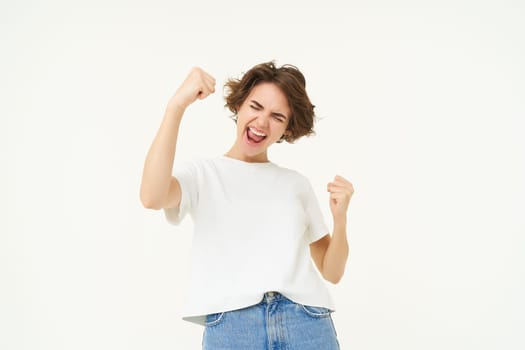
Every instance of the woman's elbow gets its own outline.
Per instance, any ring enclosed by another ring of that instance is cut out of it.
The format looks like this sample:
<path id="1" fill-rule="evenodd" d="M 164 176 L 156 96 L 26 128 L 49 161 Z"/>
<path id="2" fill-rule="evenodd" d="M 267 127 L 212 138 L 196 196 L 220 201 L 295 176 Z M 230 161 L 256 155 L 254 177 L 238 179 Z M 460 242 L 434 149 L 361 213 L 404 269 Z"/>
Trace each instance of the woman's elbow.
<path id="1" fill-rule="evenodd" d="M 326 280 L 332 283 L 333 284 L 338 284 L 341 280 L 343 276 L 343 274 L 324 274 L 323 277 Z"/>
<path id="2" fill-rule="evenodd" d="M 140 200 L 143 206 L 148 209 L 153 209 L 157 210 L 162 208 L 159 207 L 159 203 L 154 198 L 143 191 L 141 191 L 140 194 Z"/>

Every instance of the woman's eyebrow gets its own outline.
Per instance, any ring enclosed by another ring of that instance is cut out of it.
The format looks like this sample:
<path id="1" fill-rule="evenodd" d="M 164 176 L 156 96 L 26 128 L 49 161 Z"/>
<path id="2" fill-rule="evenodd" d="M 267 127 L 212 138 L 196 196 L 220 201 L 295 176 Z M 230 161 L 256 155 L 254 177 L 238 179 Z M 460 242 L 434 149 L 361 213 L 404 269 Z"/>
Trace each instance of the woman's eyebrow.
<path id="1" fill-rule="evenodd" d="M 252 102 L 260 108 L 264 110 L 264 107 L 259 103 L 255 100 L 251 100 L 251 102 Z M 277 112 L 273 112 L 272 114 L 274 115 L 284 117 L 282 118 L 287 119 L 287 117 L 281 113 Z"/>

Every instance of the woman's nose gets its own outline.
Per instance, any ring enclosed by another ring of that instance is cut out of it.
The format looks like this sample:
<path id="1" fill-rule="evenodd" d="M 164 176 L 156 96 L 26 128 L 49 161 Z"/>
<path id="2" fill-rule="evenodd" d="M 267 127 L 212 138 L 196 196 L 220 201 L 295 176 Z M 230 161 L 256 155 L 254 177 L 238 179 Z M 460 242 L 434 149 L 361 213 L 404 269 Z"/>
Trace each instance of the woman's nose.
<path id="1" fill-rule="evenodd" d="M 261 128 L 261 129 L 265 130 L 268 128 L 269 122 L 270 117 L 264 113 L 262 113 L 257 116 L 257 121 L 256 125 L 260 126 Z"/>

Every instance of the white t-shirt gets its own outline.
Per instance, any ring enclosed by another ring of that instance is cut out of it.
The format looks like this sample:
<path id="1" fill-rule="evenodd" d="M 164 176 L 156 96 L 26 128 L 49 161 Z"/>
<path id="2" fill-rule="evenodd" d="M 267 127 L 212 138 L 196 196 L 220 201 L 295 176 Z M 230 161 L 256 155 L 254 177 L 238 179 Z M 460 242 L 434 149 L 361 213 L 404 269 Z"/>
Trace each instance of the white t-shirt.
<path id="1" fill-rule="evenodd" d="M 252 163 L 224 156 L 213 158 L 200 158 L 174 165 L 173 174 L 180 183 L 182 195 L 179 208 L 165 208 L 164 213 L 169 222 L 177 226 L 189 212 L 194 222 L 189 279 L 184 312 L 181 319 L 203 325 L 207 314 L 239 309 L 259 303 L 266 291 L 277 291 L 297 303 L 314 306 L 320 306 L 335 310 L 334 304 L 326 285 L 310 257 L 309 244 L 329 233 L 314 192 L 307 178 L 296 171 L 279 166 L 272 162 Z"/>

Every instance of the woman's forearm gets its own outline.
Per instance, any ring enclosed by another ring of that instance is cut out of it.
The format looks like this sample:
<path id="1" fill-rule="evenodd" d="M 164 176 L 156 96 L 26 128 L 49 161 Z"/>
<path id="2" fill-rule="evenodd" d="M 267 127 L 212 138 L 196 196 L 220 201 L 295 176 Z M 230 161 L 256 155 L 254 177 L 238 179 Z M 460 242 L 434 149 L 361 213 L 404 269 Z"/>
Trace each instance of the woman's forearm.
<path id="1" fill-rule="evenodd" d="M 334 217 L 334 227 L 332 236 L 329 244 L 324 256 L 323 263 L 323 272 L 324 278 L 333 283 L 338 283 L 343 276 L 346 264 L 349 254 L 349 247 L 347 239 L 346 226 L 346 216 L 344 217 Z"/>
<path id="2" fill-rule="evenodd" d="M 168 103 L 161 125 L 153 142 L 147 154 L 144 166 L 140 192 L 140 197 L 144 206 L 148 208 L 155 208 L 161 206 L 162 201 L 167 197 L 171 179 L 179 129 L 183 114 L 186 109 L 174 103 Z"/>

